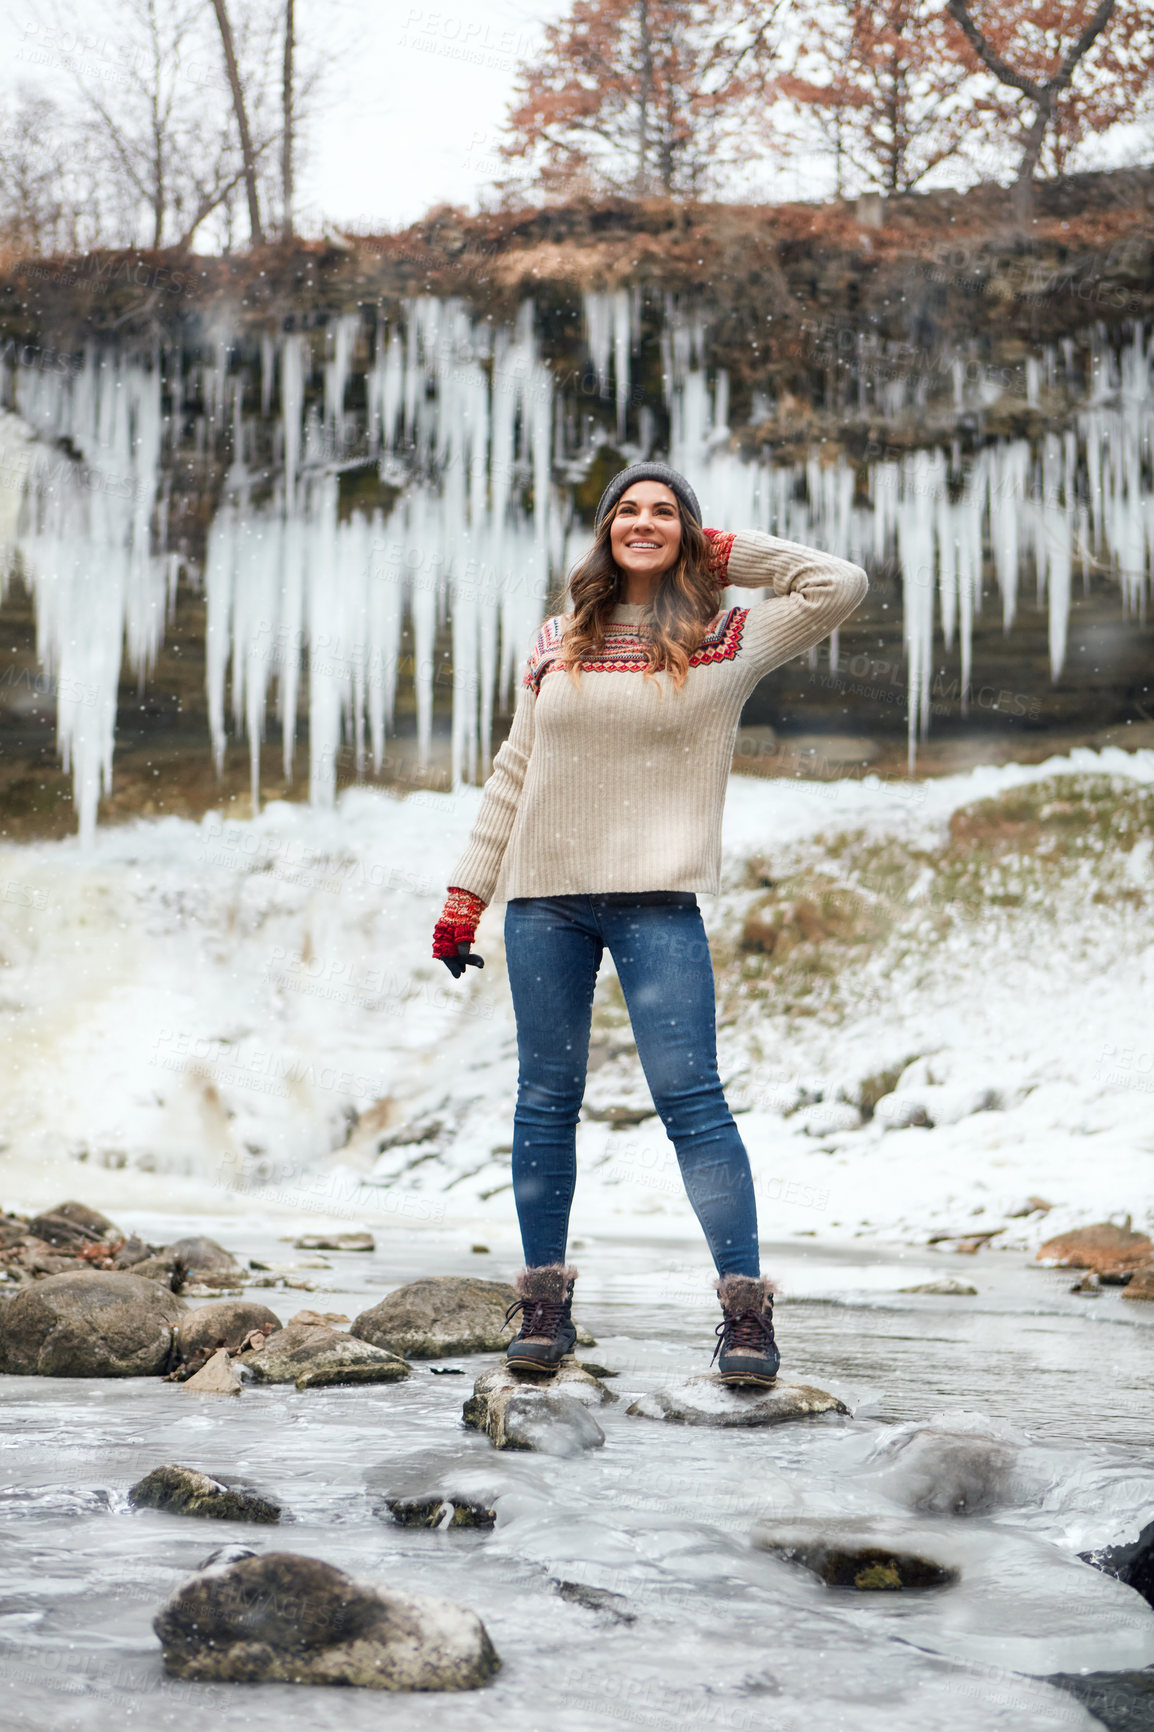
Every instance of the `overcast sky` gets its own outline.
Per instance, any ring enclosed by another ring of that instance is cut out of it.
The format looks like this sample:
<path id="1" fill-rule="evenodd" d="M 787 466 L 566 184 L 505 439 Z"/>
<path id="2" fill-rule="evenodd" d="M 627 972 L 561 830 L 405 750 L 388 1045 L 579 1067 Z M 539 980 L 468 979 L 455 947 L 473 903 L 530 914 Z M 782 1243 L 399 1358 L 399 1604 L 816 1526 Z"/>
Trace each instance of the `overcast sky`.
<path id="1" fill-rule="evenodd" d="M 349 0 L 343 35 L 353 37 L 352 54 L 344 54 L 330 84 L 333 93 L 342 88 L 348 95 L 327 107 L 325 123 L 315 129 L 309 189 L 312 203 L 355 227 L 393 227 L 418 217 L 437 201 L 473 204 L 478 189 L 511 171 L 497 154 L 518 64 L 540 44 L 540 20 L 557 14 L 551 0 L 451 0 L 440 6 L 413 0 L 387 0 L 379 9 L 368 0 Z M 364 21 L 358 28 L 346 22 L 351 15 Z"/>
<path id="2" fill-rule="evenodd" d="M 416 218 L 438 201 L 474 204 L 478 190 L 509 169 L 496 154 L 519 62 L 540 44 L 540 19 L 558 15 L 559 0 L 449 0 L 442 6 L 414 0 L 297 0 L 296 15 L 303 59 L 313 47 L 326 52 L 332 62 L 309 134 L 298 194 L 304 217 L 325 215 L 353 227 L 393 228 Z M 52 0 L 18 0 L 0 8 L 0 90 L 7 99 L 20 83 L 34 85 L 66 104 L 75 100 L 75 87 L 64 61 L 78 50 L 66 27 L 79 32 L 80 54 L 104 89 L 115 92 L 116 73 L 103 50 L 108 19 L 100 0 L 68 0 L 64 30 L 52 24 Z M 244 0 L 233 0 L 233 17 Z"/>
<path id="3" fill-rule="evenodd" d="M 395 229 L 419 217 L 439 201 L 474 207 L 494 180 L 511 171 L 497 154 L 519 63 L 540 46 L 542 21 L 562 15 L 567 0 L 447 0 L 443 6 L 412 0 L 297 0 L 296 13 L 303 55 L 316 46 L 328 53 L 332 65 L 308 135 L 306 156 L 298 182 L 298 220 L 304 232 L 316 232 L 323 219 L 365 231 Z M 8 97 L 19 82 L 34 84 L 66 103 L 75 99 L 60 32 L 72 26 L 99 45 L 108 15 L 100 0 L 19 0 L 0 10 L 0 93 Z M 818 199 L 832 189 L 828 166 L 811 156 L 784 168 L 761 167 L 748 184 L 748 197 Z M 1084 166 L 1129 160 L 1149 161 L 1154 153 L 1149 125 L 1122 129 L 1098 146 Z M 48 20 L 54 5 L 67 6 L 55 36 Z M 233 0 L 238 18 L 244 0 Z"/>

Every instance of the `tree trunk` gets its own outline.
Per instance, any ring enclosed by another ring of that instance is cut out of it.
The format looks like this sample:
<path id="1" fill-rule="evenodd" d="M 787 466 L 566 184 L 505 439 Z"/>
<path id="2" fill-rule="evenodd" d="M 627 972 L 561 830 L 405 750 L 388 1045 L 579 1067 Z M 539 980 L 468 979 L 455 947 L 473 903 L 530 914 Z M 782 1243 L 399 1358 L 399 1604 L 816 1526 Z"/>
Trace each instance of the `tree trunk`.
<path id="1" fill-rule="evenodd" d="M 212 0 L 221 36 L 226 68 L 240 139 L 250 222 L 250 233 L 253 244 L 263 244 L 264 237 L 260 216 L 256 172 L 256 160 L 252 145 L 243 92 L 225 0 Z"/>
<path id="2" fill-rule="evenodd" d="M 1024 136 L 1023 151 L 1012 193 L 1012 208 L 1016 219 L 1023 223 L 1031 221 L 1033 214 L 1034 179 L 1046 132 L 1051 122 L 1054 103 L 1053 91 L 1047 87 L 1038 102 L 1034 119 Z"/>
<path id="3" fill-rule="evenodd" d="M 1047 129 L 1052 119 L 1058 98 L 1071 84 L 1077 67 L 1112 18 L 1116 0 L 1099 0 L 1099 5 L 1077 40 L 1067 51 L 1057 72 L 1044 84 L 1037 83 L 1008 65 L 986 40 L 969 14 L 965 0 L 947 0 L 946 10 L 965 35 L 976 55 L 999 82 L 1019 91 L 1038 105 L 1034 120 L 1025 134 L 1023 155 L 1012 193 L 1012 209 L 1018 222 L 1030 221 L 1033 205 L 1033 181 Z"/>
<path id="4" fill-rule="evenodd" d="M 285 15 L 282 102 L 282 173 L 283 207 L 282 236 L 287 240 L 293 236 L 293 154 L 294 132 L 293 96 L 294 86 L 295 20 L 294 0 L 286 0 Z"/>
<path id="5" fill-rule="evenodd" d="M 648 0 L 639 0 L 639 25 L 641 48 L 641 84 L 639 104 L 637 179 L 636 189 L 638 198 L 644 196 L 647 189 L 648 130 L 649 112 L 652 89 L 652 49 L 649 25 Z"/>

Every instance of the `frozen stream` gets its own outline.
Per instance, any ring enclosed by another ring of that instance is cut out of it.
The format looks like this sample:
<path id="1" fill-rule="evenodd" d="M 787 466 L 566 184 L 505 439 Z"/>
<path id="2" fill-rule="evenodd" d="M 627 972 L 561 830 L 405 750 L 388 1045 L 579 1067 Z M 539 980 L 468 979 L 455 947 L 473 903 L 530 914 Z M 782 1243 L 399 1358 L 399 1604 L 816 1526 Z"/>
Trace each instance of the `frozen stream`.
<path id="1" fill-rule="evenodd" d="M 1150 1306 L 1126 1305 L 1116 1289 L 1093 1301 L 1071 1298 L 1069 1275 L 1041 1272 L 1018 1257 L 775 1246 L 769 1263 L 788 1294 L 778 1307 L 785 1374 L 838 1392 L 855 1416 L 744 1433 L 681 1428 L 625 1415 L 634 1395 L 707 1367 L 715 1313 L 704 1272 L 680 1245 L 595 1240 L 572 1253 L 582 1269 L 578 1313 L 599 1343 L 584 1356 L 616 1370 L 617 1405 L 600 1411 L 607 1447 L 575 1460 L 498 1453 L 459 1424 L 460 1407 L 485 1359 L 449 1361 L 466 1375 L 434 1375 L 421 1363 L 404 1385 L 305 1392 L 248 1389 L 239 1400 L 197 1397 L 158 1381 L 0 1380 L 0 1498 L 4 1567 L 0 1593 L 0 1726 L 49 1732 L 113 1728 L 427 1728 L 570 1732 L 619 1727 L 978 1732 L 1099 1725 L 1074 1699 L 1040 1680 L 1053 1671 L 1128 1669 L 1154 1664 L 1154 1613 L 1136 1594 L 1077 1561 L 1078 1550 L 1131 1537 L 1154 1513 L 1154 1472 L 1149 1457 Z M 233 1542 L 318 1556 L 368 1580 L 463 1601 L 482 1615 L 505 1666 L 490 1688 L 456 1697 L 383 1697 L 374 1692 L 183 1684 L 165 1680 L 150 1620 L 165 1595 L 218 1546 Z M 961 1559 L 961 1583 L 918 1596 L 827 1590 L 810 1574 L 750 1546 L 755 1523 L 829 1526 L 867 1517 L 923 1555 Z M 354 1314 L 420 1273 L 508 1274 L 505 1257 L 472 1255 L 456 1233 L 380 1234 L 375 1256 L 332 1254 L 314 1292 L 254 1292 L 286 1319 L 303 1306 Z M 163 1461 L 239 1473 L 281 1498 L 290 1517 L 281 1531 L 128 1510 L 127 1487 Z M 399 1529 L 373 1514 L 373 1493 L 415 1476 L 489 1492 L 498 1500 L 495 1531 L 446 1533 Z M 269 1231 L 121 1214 L 154 1239 L 203 1228 L 242 1254 L 282 1263 L 296 1256 Z M 907 1279 L 981 1274 L 979 1298 L 899 1296 Z M 633 1621 L 559 1596 L 560 1580 L 611 1591 Z"/>

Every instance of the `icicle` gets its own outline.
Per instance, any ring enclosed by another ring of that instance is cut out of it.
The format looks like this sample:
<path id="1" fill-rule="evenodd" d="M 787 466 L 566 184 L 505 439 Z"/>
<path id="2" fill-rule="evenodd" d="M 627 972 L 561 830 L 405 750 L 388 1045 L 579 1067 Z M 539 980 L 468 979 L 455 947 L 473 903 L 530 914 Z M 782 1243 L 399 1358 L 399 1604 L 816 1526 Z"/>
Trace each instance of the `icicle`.
<path id="1" fill-rule="evenodd" d="M 958 591 L 957 572 L 958 541 L 955 523 L 955 512 L 945 496 L 936 499 L 936 531 L 938 558 L 938 578 L 943 639 L 947 650 L 952 649 L 957 616 Z"/>
<path id="2" fill-rule="evenodd" d="M 911 774 L 915 766 L 917 738 L 928 734 L 933 650 L 933 605 L 935 570 L 935 544 L 933 516 L 925 507 L 925 495 L 944 484 L 944 462 L 940 453 L 905 460 L 902 477 L 904 497 L 900 499 L 897 512 L 898 549 L 903 581 L 904 634 L 908 673 L 908 766 Z"/>
<path id="3" fill-rule="evenodd" d="M 334 357 L 326 363 L 324 374 L 324 418 L 326 429 L 331 430 L 334 455 L 339 456 L 343 452 L 346 442 L 344 428 L 344 398 L 351 370 L 351 363 L 360 329 L 360 314 L 344 314 L 335 319 L 331 328 Z"/>
<path id="4" fill-rule="evenodd" d="M 358 316 L 334 319 L 326 338 L 323 405 L 309 400 L 310 350 L 305 333 L 268 333 L 259 341 L 259 383 L 229 369 L 230 334 L 217 330 L 187 387 L 191 403 L 199 381 L 205 411 L 186 423 L 180 352 L 165 353 L 164 402 L 156 369 L 111 361 L 91 348 L 74 378 L 7 365 L 0 389 L 18 409 L 22 471 L 0 501 L 0 542 L 18 541 L 33 585 L 41 656 L 83 700 L 62 693 L 58 722 L 86 835 L 108 777 L 120 660 L 146 671 L 161 641 L 177 566 L 163 546 L 167 493 L 157 485 L 168 452 L 217 458 L 231 428 L 234 461 L 208 538 L 206 676 L 213 757 L 222 768 L 229 727 L 246 735 L 254 805 L 259 799 L 260 740 L 275 677 L 286 778 L 293 769 L 302 657 L 308 660 L 310 796 L 320 806 L 333 801 L 341 743 L 351 744 L 358 769 L 383 765 L 397 694 L 397 662 L 407 613 L 414 635 L 418 750 L 427 765 L 433 749 L 434 699 L 445 695 L 434 658 L 446 624 L 452 633 L 451 758 L 455 784 L 487 772 L 495 703 L 512 701 L 515 676 L 551 583 L 587 544 L 587 532 L 554 508 L 556 465 L 591 452 L 580 391 L 558 391 L 540 356 L 530 302 L 509 326 L 477 320 L 465 302 L 422 296 L 378 324 L 364 388 L 366 446 L 400 496 L 394 509 L 339 521 L 333 459 L 349 442 L 348 385 L 357 364 Z M 1123 615 L 1145 620 L 1154 558 L 1154 503 L 1148 473 L 1154 430 L 1154 342 L 1135 324 L 1120 351 L 1101 328 L 1088 338 L 1088 397 L 1061 439 L 990 443 L 972 457 L 959 494 L 960 453 L 870 464 L 863 501 L 853 465 L 841 457 L 775 464 L 730 450 L 728 378 L 712 364 L 704 319 L 667 296 L 660 337 L 672 461 L 691 476 L 710 523 L 763 528 L 867 564 L 898 558 L 904 579 L 911 752 L 928 725 L 935 653 L 934 589 L 946 653 L 960 658 L 965 707 L 987 547 L 1007 632 L 1018 618 L 1032 560 L 1056 677 L 1065 659 L 1073 569 L 1117 572 Z M 642 309 L 635 291 L 586 296 L 589 364 L 615 408 L 618 441 L 629 431 L 632 355 Z M 246 462 L 267 443 L 254 423 L 255 400 L 279 418 L 271 440 L 282 471 L 272 499 L 252 500 Z M 1027 398 L 1081 367 L 1080 353 L 1067 343 L 1025 366 Z M 981 406 L 999 386 L 956 358 L 952 370 L 956 404 Z M 859 377 L 895 411 L 903 390 L 859 347 Z M 656 417 L 643 405 L 635 419 L 640 450 L 654 449 Z M 79 451 L 90 477 L 51 446 Z M 130 489 L 97 486 L 103 476 L 133 479 Z"/>
<path id="5" fill-rule="evenodd" d="M 586 340 L 600 396 L 606 395 L 608 390 L 610 354 L 613 334 L 609 298 L 603 291 L 591 291 L 584 295 L 583 300 Z"/>
<path id="6" fill-rule="evenodd" d="M 1037 407 L 1040 397 L 1040 380 L 1041 376 L 1039 363 L 1037 357 L 1027 355 L 1025 363 L 1026 396 L 1028 405 Z"/>
<path id="7" fill-rule="evenodd" d="M 618 442 L 624 441 L 626 434 L 627 411 L 631 387 L 630 377 L 632 338 L 631 322 L 632 298 L 629 290 L 622 289 L 615 292 L 613 299 L 613 331 L 617 432 Z"/>
<path id="8" fill-rule="evenodd" d="M 303 643 L 305 543 L 304 528 L 298 516 L 285 514 L 282 531 L 281 604 L 280 630 L 277 637 L 276 654 L 278 677 L 278 713 L 282 731 L 282 752 L 285 781 L 291 785 L 293 774 L 302 647 Z"/>
<path id="9" fill-rule="evenodd" d="M 305 339 L 293 332 L 284 338 L 281 354 L 281 416 L 284 445 L 285 507 L 290 511 L 296 491 L 297 472 L 300 459 L 302 416 L 305 384 L 309 369 Z"/>
<path id="10" fill-rule="evenodd" d="M 273 336 L 265 331 L 260 338 L 261 375 L 260 401 L 262 418 L 268 418 L 271 408 L 275 380 L 276 360 L 276 346 Z"/>
<path id="11" fill-rule="evenodd" d="M 67 440 L 83 461 L 76 463 L 46 445 L 24 441 L 29 460 L 22 474 L 18 526 L 23 564 L 36 606 L 38 656 L 56 685 L 58 750 L 71 779 L 82 844 L 93 840 L 100 794 L 110 790 L 122 648 L 127 640 L 129 666 L 145 675 L 162 639 L 170 580 L 170 559 L 151 550 L 151 523 L 159 488 L 162 430 L 159 370 L 113 361 L 89 347 L 81 370 L 73 379 L 38 369 L 20 369 L 13 383 L 14 400 L 25 423 L 51 440 Z"/>

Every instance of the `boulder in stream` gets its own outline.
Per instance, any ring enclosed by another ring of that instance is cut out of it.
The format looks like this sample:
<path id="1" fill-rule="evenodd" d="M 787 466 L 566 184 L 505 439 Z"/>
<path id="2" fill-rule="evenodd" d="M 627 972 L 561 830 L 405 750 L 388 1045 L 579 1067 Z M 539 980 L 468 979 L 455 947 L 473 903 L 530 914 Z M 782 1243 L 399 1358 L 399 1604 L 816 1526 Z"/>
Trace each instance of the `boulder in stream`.
<path id="1" fill-rule="evenodd" d="M 155 1254 L 153 1248 L 134 1235 L 129 1235 L 120 1247 L 112 1261 L 112 1268 L 119 1270 L 131 1270 Z"/>
<path id="2" fill-rule="evenodd" d="M 617 1400 L 613 1393 L 571 1359 L 565 1359 L 548 1379 L 522 1377 L 502 1366 L 477 1378 L 473 1394 L 464 1404 L 462 1416 L 465 1426 L 487 1433 L 497 1449 L 531 1451 L 564 1457 L 604 1445 L 604 1433 L 588 1408 Z"/>
<path id="3" fill-rule="evenodd" d="M 751 1532 L 752 1545 L 811 1573 L 813 1594 L 855 1600 L 862 1616 L 870 1606 L 888 1623 L 888 1610 L 900 1595 L 900 1641 L 957 1663 L 998 1667 L 998 1676 L 1020 1671 L 1039 1677 L 1060 1671 L 1137 1669 L 1154 1663 L 1154 1623 L 1148 1606 L 1128 1587 L 1091 1568 L 1055 1541 L 1001 1523 L 904 1516 L 854 1517 L 829 1515 L 755 1521 Z"/>
<path id="4" fill-rule="evenodd" d="M 944 1278 L 899 1289 L 902 1294 L 942 1296 L 946 1297 L 977 1296 L 979 1290 L 971 1284 L 954 1278 Z"/>
<path id="5" fill-rule="evenodd" d="M 983 1517 L 1008 1506 L 1020 1507 L 1035 1500 L 1038 1489 L 1023 1458 L 1022 1440 L 1008 1427 L 975 1414 L 943 1414 L 926 1426 L 919 1423 L 886 1429 L 873 1444 L 866 1471 L 876 1473 L 875 1483 L 886 1498 L 922 1516 Z"/>
<path id="6" fill-rule="evenodd" d="M 631 1415 L 697 1426 L 736 1427 L 771 1426 L 826 1413 L 845 1415 L 849 1410 L 837 1397 L 816 1387 L 778 1381 L 771 1390 L 745 1389 L 726 1386 L 716 1373 L 702 1373 L 641 1397 L 626 1410 Z"/>
<path id="7" fill-rule="evenodd" d="M 0 1251 L 6 1251 L 18 1246 L 29 1232 L 28 1223 L 24 1218 L 0 1212 Z"/>
<path id="8" fill-rule="evenodd" d="M 825 1537 L 819 1534 L 776 1534 L 763 1528 L 754 1535 L 758 1547 L 804 1567 L 829 1587 L 848 1588 L 863 1592 L 899 1592 L 949 1586 L 959 1579 L 957 1570 L 911 1551 L 844 1537 Z"/>
<path id="9" fill-rule="evenodd" d="M 1103 1547 L 1089 1553 L 1081 1554 L 1086 1562 L 1128 1584 L 1154 1608 L 1154 1520 L 1144 1527 L 1133 1542 Z"/>
<path id="10" fill-rule="evenodd" d="M 294 1249 L 308 1251 L 337 1251 L 371 1253 L 375 1251 L 375 1240 L 370 1232 L 335 1232 L 337 1233 L 302 1235 L 294 1240 Z"/>
<path id="11" fill-rule="evenodd" d="M 1136 1269 L 1123 1290 L 1123 1297 L 1129 1299 L 1154 1301 L 1154 1260 Z"/>
<path id="12" fill-rule="evenodd" d="M 129 1503 L 136 1508 L 146 1508 L 195 1517 L 273 1524 L 280 1520 L 281 1506 L 244 1482 L 230 1477 L 212 1476 L 195 1469 L 177 1465 L 165 1465 L 153 1470 L 129 1489 Z"/>
<path id="13" fill-rule="evenodd" d="M 71 1249 L 103 1240 L 121 1240 L 125 1235 L 107 1216 L 78 1202 L 68 1201 L 38 1215 L 30 1221 L 27 1230 L 31 1235 L 54 1246 Z"/>
<path id="14" fill-rule="evenodd" d="M 423 1497 L 409 1498 L 397 1496 L 386 1497 L 382 1502 L 397 1525 L 440 1530 L 475 1529 L 490 1529 L 496 1524 L 496 1511 L 485 1504 L 456 1494 L 443 1497 L 433 1494 Z"/>
<path id="15" fill-rule="evenodd" d="M 1086 1268 L 1103 1277 L 1125 1276 L 1154 1258 L 1154 1244 L 1146 1235 L 1107 1222 L 1080 1228 L 1048 1240 L 1038 1250 L 1037 1261 L 1049 1267 Z"/>
<path id="16" fill-rule="evenodd" d="M 1045 1678 L 1047 1684 L 1066 1691 L 1084 1706 L 1094 1718 L 1095 1725 L 1101 1725 L 1109 1732 L 1148 1732 L 1154 1725 L 1154 1670 L 1122 1672 L 1054 1673 Z"/>
<path id="17" fill-rule="evenodd" d="M 406 1526 L 451 1531 L 492 1528 L 496 1521 L 496 1506 L 501 1493 L 500 1481 L 492 1474 L 490 1452 L 478 1453 L 470 1437 L 464 1451 L 459 1445 L 440 1454 L 423 1448 L 407 1456 L 391 1457 L 387 1463 L 370 1468 L 364 1477 L 373 1513 L 380 1519 Z"/>
<path id="18" fill-rule="evenodd" d="M 401 1691 L 456 1691 L 480 1687 L 493 1676 L 501 1664 L 481 1621 L 467 1608 L 427 1596 L 393 1594 L 355 1581 L 326 1562 L 287 1553 L 271 1553 L 201 1572 L 183 1585 L 160 1610 L 153 1624 L 163 1646 L 165 1671 L 171 1676 L 198 1681 L 340 1685 Z"/>
<path id="19" fill-rule="evenodd" d="M 168 1282 L 177 1292 L 189 1282 L 212 1288 L 240 1287 L 244 1279 L 244 1270 L 228 1251 L 211 1239 L 203 1236 L 194 1236 L 174 1242 L 134 1267 L 136 1273 Z"/>
<path id="20" fill-rule="evenodd" d="M 235 1352 L 255 1330 L 267 1336 L 280 1330 L 282 1326 L 275 1313 L 266 1306 L 256 1301 L 229 1299 L 210 1303 L 188 1311 L 183 1318 L 176 1334 L 175 1349 L 182 1363 L 204 1362 L 221 1347 Z"/>
<path id="21" fill-rule="evenodd" d="M 607 1616 L 611 1621 L 622 1624 L 634 1624 L 637 1620 L 636 1614 L 630 1610 L 628 1600 L 622 1595 L 612 1591 L 572 1581 L 553 1578 L 550 1584 L 564 1601 Z"/>
<path id="22" fill-rule="evenodd" d="M 186 1391 L 195 1395 L 216 1395 L 239 1396 L 244 1388 L 244 1381 L 237 1358 L 229 1353 L 228 1348 L 219 1348 L 190 1376 L 180 1379 L 181 1387 Z"/>
<path id="23" fill-rule="evenodd" d="M 432 1358 L 503 1350 L 516 1331 L 516 1322 L 505 1323 L 506 1312 L 519 1298 L 514 1286 L 476 1277 L 425 1277 L 397 1289 L 354 1320 L 350 1333 L 375 1345 L 389 1348 L 408 1358 Z M 585 1347 L 596 1344 L 586 1331 L 578 1327 L 577 1342 Z"/>
<path id="24" fill-rule="evenodd" d="M 131 1273 L 82 1271 L 51 1276 L 24 1289 L 0 1310 L 0 1371 L 15 1374 L 72 1377 L 112 1377 L 162 1375 L 168 1367 L 175 1333 L 186 1313 L 187 1306 L 162 1283 Z"/>
<path id="25" fill-rule="evenodd" d="M 245 1370 L 259 1383 L 294 1383 L 299 1390 L 337 1385 L 391 1382 L 407 1377 L 411 1370 L 402 1358 L 331 1327 L 295 1324 L 284 1328 L 270 1338 L 263 1347 L 243 1356 Z"/>

